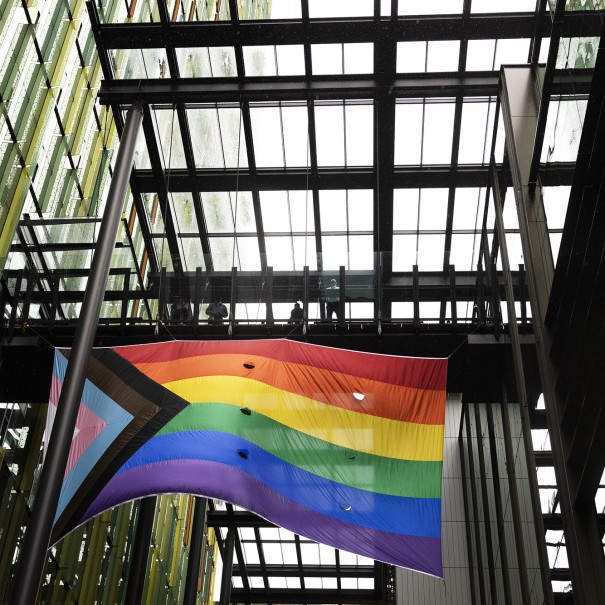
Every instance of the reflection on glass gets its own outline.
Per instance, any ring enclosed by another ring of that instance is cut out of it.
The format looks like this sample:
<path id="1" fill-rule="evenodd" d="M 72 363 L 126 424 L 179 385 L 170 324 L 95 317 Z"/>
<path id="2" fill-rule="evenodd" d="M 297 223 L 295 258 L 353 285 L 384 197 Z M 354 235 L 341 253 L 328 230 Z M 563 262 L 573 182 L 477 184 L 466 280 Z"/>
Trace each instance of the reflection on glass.
<path id="1" fill-rule="evenodd" d="M 582 128 L 586 111 L 587 99 L 561 99 L 551 101 L 548 113 L 544 147 L 543 146 L 541 161 L 552 162 L 572 162 L 576 160 Z"/>
<path id="2" fill-rule="evenodd" d="M 181 47 L 176 49 L 177 60 L 179 67 L 180 77 L 235 77 L 237 74 L 235 56 L 235 52 L 233 47 L 197 47 L 185 48 Z"/>
<path id="3" fill-rule="evenodd" d="M 172 192 L 170 195 L 171 204 L 178 233 L 198 233 L 198 228 L 192 196 L 191 192 Z"/>
<path id="4" fill-rule="evenodd" d="M 255 237 L 237 237 L 235 251 L 234 253 L 234 237 L 210 237 L 210 244 L 211 252 L 215 271 L 230 271 L 233 266 L 244 271 L 260 271 L 260 256 L 258 248 L 258 239 Z"/>
<path id="5" fill-rule="evenodd" d="M 561 69 L 567 68 L 576 69 L 595 68 L 596 55 L 599 45 L 600 38 L 596 37 L 584 37 L 582 38 L 562 38 L 560 41 L 557 55 L 556 68 Z"/>
<path id="6" fill-rule="evenodd" d="M 184 270 L 187 271 L 195 271 L 198 267 L 206 270 L 200 238 L 196 236 L 196 237 L 181 238 L 181 242 L 183 254 Z"/>
<path id="7" fill-rule="evenodd" d="M 178 117 L 175 110 L 171 109 L 154 109 L 152 112 L 152 119 L 159 150 L 161 163 L 164 168 L 186 168 L 186 161 L 184 153 L 183 144 Z"/>
<path id="8" fill-rule="evenodd" d="M 247 190 L 238 192 L 206 192 L 201 194 L 203 210 L 209 234 L 228 233 L 234 233 L 234 228 L 239 233 L 256 233 L 252 195 Z"/>
<path id="9" fill-rule="evenodd" d="M 171 76 L 167 60 L 166 48 L 145 48 L 143 49 L 126 49 L 110 50 L 110 55 L 114 69 L 114 74 L 116 79 L 143 79 L 168 78 Z"/>
<path id="10" fill-rule="evenodd" d="M 245 71 L 247 76 L 273 76 L 277 75 L 277 69 L 275 51 L 275 46 L 253 46 L 249 47 L 243 47 L 243 52 Z"/>

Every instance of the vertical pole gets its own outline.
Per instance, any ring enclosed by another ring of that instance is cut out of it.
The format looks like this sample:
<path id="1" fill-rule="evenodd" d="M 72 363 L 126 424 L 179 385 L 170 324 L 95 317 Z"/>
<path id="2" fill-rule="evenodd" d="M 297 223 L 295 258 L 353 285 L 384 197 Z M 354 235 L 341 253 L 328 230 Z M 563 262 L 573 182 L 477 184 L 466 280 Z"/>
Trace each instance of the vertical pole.
<path id="1" fill-rule="evenodd" d="M 236 533 L 237 529 L 231 526 L 228 530 L 223 555 L 224 553 L 221 586 L 221 591 L 219 605 L 229 605 L 231 597 L 231 587 L 233 567 L 234 550 Z"/>
<path id="2" fill-rule="evenodd" d="M 140 502 L 139 513 L 131 558 L 131 562 L 128 577 L 128 581 L 126 589 L 125 602 L 131 605 L 140 605 L 143 601 L 143 594 L 147 564 L 155 514 L 156 504 L 156 497 L 144 497 Z"/>
<path id="3" fill-rule="evenodd" d="M 137 136 L 142 122 L 143 108 L 135 104 L 128 112 L 119 148 L 115 167 L 83 302 L 82 309 L 58 405 L 58 410 L 51 435 L 46 459 L 42 471 L 31 520 L 26 532 L 20 555 L 20 563 L 16 579 L 16 593 L 13 601 L 14 605 L 34 605 L 44 569 L 53 524 L 61 489 L 63 476 L 69 453 L 85 380 L 85 373 L 96 332 L 96 328 L 123 206 L 123 201 L 131 171 Z"/>
<path id="4" fill-rule="evenodd" d="M 187 572 L 184 589 L 183 605 L 195 605 L 197 600 L 197 591 L 201 561 L 207 503 L 206 498 L 196 497 L 190 543 L 189 553 L 187 565 Z"/>

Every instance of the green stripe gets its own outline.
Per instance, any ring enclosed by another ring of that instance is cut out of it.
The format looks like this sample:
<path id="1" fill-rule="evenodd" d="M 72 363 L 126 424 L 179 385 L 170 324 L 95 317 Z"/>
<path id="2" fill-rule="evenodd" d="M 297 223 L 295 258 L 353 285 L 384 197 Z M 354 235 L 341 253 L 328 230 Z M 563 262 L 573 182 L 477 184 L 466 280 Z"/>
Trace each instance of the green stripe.
<path id="1" fill-rule="evenodd" d="M 172 419 L 158 434 L 164 434 L 196 430 L 205 430 L 225 432 L 237 435 L 257 445 L 273 455 L 289 463 L 332 481 L 368 491 L 391 495 L 420 498 L 441 498 L 441 476 L 442 462 L 400 460 L 358 452 L 354 452 L 328 442 L 320 440 L 285 426 L 261 414 L 254 412 L 249 416 L 242 413 L 238 407 L 219 403 L 191 404 Z"/>

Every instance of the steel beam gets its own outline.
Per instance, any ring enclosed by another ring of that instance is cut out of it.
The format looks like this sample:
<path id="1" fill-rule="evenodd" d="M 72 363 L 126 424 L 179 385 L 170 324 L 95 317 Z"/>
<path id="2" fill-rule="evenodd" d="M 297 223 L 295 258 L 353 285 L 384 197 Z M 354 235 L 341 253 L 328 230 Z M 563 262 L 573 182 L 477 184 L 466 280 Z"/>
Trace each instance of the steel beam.
<path id="1" fill-rule="evenodd" d="M 128 113 L 115 167 L 84 298 L 82 310 L 58 404 L 58 409 L 50 439 L 46 459 L 43 466 L 31 521 L 25 534 L 16 584 L 18 588 L 13 600 L 14 605 L 34 605 L 42 576 L 65 469 L 71 445 L 84 384 L 87 365 L 94 341 L 96 329 L 123 207 L 124 198 L 131 171 L 137 136 L 142 122 L 143 114 L 141 106 L 132 106 Z"/>
<path id="2" fill-rule="evenodd" d="M 103 48 L 155 48 L 171 46 L 182 47 L 256 45 L 348 43 L 378 42 L 387 24 L 397 39 L 403 41 L 532 38 L 536 32 L 543 37 L 550 37 L 552 26 L 550 15 L 546 14 L 537 19 L 533 13 L 472 14 L 464 19 L 463 15 L 432 16 L 401 16 L 396 18 L 314 19 L 310 21 L 239 21 L 236 28 L 228 21 L 173 22 L 168 29 L 159 23 L 99 24 L 96 16 L 99 33 L 96 37 Z M 596 11 L 582 11 L 567 15 L 562 28 L 563 37 L 598 36 L 601 28 L 600 14 Z"/>
<path id="3" fill-rule="evenodd" d="M 544 323 L 548 307 L 553 273 L 552 258 L 539 188 L 530 187 L 529 177 L 533 148 L 533 141 L 538 119 L 538 108 L 533 75 L 529 67 L 504 67 L 501 98 L 508 151 L 511 163 L 524 258 L 526 263 L 529 290 L 537 349 L 537 355 L 556 472 L 575 602 L 585 604 L 605 602 L 605 561 L 594 508 L 588 515 L 574 508 L 574 496 L 579 479 L 567 465 L 570 444 L 562 426 L 563 405 L 555 388 L 558 371 L 551 357 L 552 329 Z"/>

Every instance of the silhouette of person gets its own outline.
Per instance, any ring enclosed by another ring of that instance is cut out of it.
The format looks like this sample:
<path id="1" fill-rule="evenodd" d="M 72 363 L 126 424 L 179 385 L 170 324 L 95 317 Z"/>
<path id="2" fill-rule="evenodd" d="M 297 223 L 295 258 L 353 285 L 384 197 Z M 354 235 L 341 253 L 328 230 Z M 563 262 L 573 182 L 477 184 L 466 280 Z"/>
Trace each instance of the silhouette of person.
<path id="1" fill-rule="evenodd" d="M 218 301 L 210 303 L 206 309 L 205 312 L 208 317 L 208 323 L 215 325 L 222 324 L 224 319 L 228 317 L 228 311 L 226 307 L 220 299 Z"/>
<path id="2" fill-rule="evenodd" d="M 180 300 L 173 303 L 171 307 L 170 314 L 169 318 L 171 322 L 186 322 L 191 321 L 193 317 L 189 300 Z"/>
<path id="3" fill-rule="evenodd" d="M 336 314 L 336 319 L 339 320 L 340 318 L 340 289 L 337 283 L 336 279 L 331 279 L 330 286 L 326 288 L 326 311 L 327 319 L 330 320 L 332 319 L 332 314 Z"/>
<path id="4" fill-rule="evenodd" d="M 288 323 L 291 324 L 295 324 L 299 323 L 303 320 L 304 316 L 303 310 L 297 301 L 291 311 L 290 317 Z"/>

